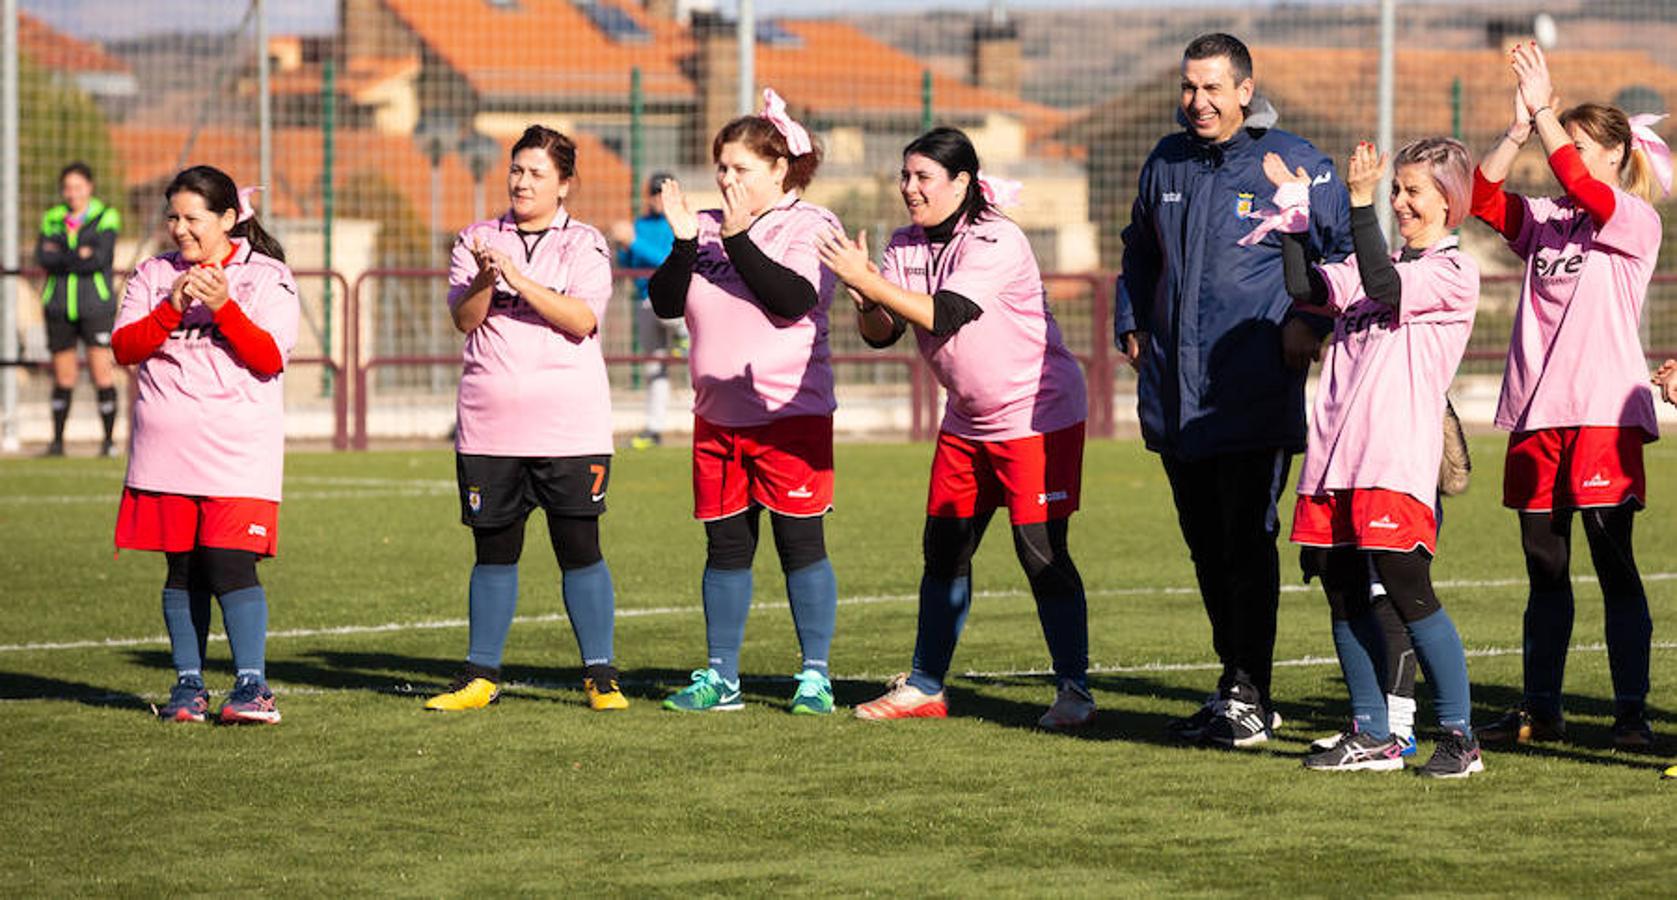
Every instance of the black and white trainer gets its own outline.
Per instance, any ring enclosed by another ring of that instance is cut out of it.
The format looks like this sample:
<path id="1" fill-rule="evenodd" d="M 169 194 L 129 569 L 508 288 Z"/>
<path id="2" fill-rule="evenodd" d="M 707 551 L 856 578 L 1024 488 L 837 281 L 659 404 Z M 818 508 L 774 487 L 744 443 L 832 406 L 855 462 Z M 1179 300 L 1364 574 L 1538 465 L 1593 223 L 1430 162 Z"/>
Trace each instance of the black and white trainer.
<path id="1" fill-rule="evenodd" d="M 1477 739 L 1456 732 L 1448 732 L 1437 741 L 1433 754 L 1426 764 L 1419 769 L 1420 775 L 1437 778 L 1465 778 L 1472 774 L 1482 772 L 1485 768 Z"/>
<path id="2" fill-rule="evenodd" d="M 1229 688 L 1220 699 L 1218 712 L 1205 727 L 1200 738 L 1200 742 L 1227 748 L 1244 748 L 1269 741 L 1278 718 L 1265 710 L 1259 699 L 1256 689 L 1237 682 Z"/>
<path id="3" fill-rule="evenodd" d="M 1321 771 L 1392 771 L 1404 768 L 1402 756 L 1403 744 L 1395 737 L 1377 738 L 1362 732 L 1351 732 L 1343 735 L 1335 745 L 1308 755 L 1303 762 L 1304 768 Z"/>
<path id="4" fill-rule="evenodd" d="M 1203 705 L 1189 716 L 1172 720 L 1166 726 L 1167 733 L 1175 739 L 1188 743 L 1195 743 L 1199 741 L 1206 727 L 1220 712 L 1221 699 L 1216 693 L 1207 697 Z"/>

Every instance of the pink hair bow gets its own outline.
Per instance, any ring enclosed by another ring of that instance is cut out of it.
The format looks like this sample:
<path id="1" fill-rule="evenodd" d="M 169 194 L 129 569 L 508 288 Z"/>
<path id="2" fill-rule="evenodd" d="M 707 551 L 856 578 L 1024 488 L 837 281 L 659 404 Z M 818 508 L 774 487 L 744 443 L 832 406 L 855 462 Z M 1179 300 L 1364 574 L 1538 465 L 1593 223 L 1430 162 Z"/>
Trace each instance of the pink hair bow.
<path id="1" fill-rule="evenodd" d="M 812 152 L 813 146 L 807 130 L 787 114 L 785 101 L 771 88 L 765 88 L 763 95 L 764 106 L 759 115 L 772 123 L 776 129 L 787 141 L 788 148 L 793 155 L 799 156 Z"/>
<path id="2" fill-rule="evenodd" d="M 242 223 L 252 219 L 256 213 L 255 209 L 251 203 L 250 199 L 253 194 L 265 190 L 265 186 L 261 185 L 242 187 L 237 192 L 239 203 L 239 213 L 236 221 Z"/>
<path id="3" fill-rule="evenodd" d="M 1271 231 L 1296 234 L 1307 230 L 1309 221 L 1309 185 L 1303 182 L 1289 182 L 1278 187 L 1273 196 L 1275 209 L 1248 212 L 1246 217 L 1260 220 L 1259 224 L 1246 236 L 1237 241 L 1238 246 L 1253 246 Z"/>
<path id="4" fill-rule="evenodd" d="M 984 198 L 991 205 L 1001 209 L 1020 205 L 1023 183 L 988 175 L 980 172 L 978 176 L 979 185 Z"/>
<path id="5" fill-rule="evenodd" d="M 1643 114 L 1631 117 L 1629 121 L 1633 136 L 1633 144 L 1644 152 L 1662 189 L 1664 196 L 1671 196 L 1673 181 L 1673 162 L 1670 148 L 1653 129 L 1654 125 L 1665 119 L 1666 115 Z"/>

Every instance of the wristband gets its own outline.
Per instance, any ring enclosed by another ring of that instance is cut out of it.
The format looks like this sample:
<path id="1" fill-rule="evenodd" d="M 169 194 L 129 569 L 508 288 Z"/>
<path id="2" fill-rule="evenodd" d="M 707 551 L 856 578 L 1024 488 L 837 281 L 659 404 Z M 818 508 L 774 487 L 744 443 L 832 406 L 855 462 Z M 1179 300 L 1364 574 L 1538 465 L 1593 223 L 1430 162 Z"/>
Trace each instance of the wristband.
<path id="1" fill-rule="evenodd" d="M 1546 104 L 1533 112 L 1530 120 L 1535 124 L 1537 117 L 1542 113 L 1546 111 L 1553 112 L 1552 107 Z"/>

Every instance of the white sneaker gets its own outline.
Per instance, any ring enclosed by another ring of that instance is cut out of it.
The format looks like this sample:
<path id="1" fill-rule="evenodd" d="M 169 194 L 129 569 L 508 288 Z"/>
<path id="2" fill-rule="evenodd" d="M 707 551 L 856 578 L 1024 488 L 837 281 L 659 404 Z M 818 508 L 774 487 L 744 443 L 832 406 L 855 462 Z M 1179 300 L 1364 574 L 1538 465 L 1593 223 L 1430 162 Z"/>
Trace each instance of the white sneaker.
<path id="1" fill-rule="evenodd" d="M 1038 727 L 1050 731 L 1062 731 L 1082 728 L 1092 724 L 1096 713 L 1096 704 L 1091 694 L 1085 689 L 1069 681 L 1063 681 L 1060 685 L 1055 702 L 1038 721 Z"/>

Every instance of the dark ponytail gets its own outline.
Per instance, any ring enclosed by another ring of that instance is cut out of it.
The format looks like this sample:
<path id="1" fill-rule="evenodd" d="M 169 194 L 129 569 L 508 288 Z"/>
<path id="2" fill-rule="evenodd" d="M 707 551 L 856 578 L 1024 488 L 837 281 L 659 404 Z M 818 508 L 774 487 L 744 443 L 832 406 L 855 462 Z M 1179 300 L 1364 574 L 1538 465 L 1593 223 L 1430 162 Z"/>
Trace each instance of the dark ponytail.
<path id="1" fill-rule="evenodd" d="M 240 205 L 237 187 L 231 177 L 215 167 L 199 164 L 177 174 L 165 190 L 165 198 L 171 198 L 182 190 L 201 196 L 210 212 L 221 215 L 230 210 L 239 213 Z M 264 230 L 253 214 L 249 219 L 236 223 L 229 232 L 231 236 L 245 239 L 254 251 L 282 262 L 286 259 L 280 241 Z"/>
<path id="2" fill-rule="evenodd" d="M 964 171 L 969 174 L 969 183 L 959 213 L 963 220 L 971 222 L 990 210 L 992 206 L 985 197 L 979 179 L 979 160 L 974 145 L 963 131 L 950 127 L 936 127 L 911 142 L 902 150 L 904 158 L 912 154 L 923 156 L 940 164 L 952 180 Z"/>

